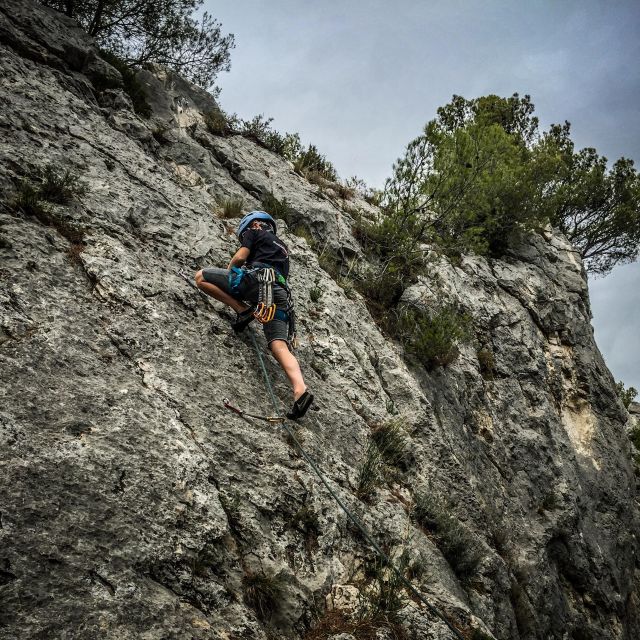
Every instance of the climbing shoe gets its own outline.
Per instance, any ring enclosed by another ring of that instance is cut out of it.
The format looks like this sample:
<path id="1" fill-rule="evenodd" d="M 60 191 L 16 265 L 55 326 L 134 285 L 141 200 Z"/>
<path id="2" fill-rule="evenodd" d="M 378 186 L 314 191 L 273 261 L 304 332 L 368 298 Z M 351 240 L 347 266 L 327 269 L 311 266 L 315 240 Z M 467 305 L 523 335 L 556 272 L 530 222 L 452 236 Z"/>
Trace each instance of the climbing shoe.
<path id="1" fill-rule="evenodd" d="M 245 311 L 236 315 L 236 319 L 231 325 L 234 332 L 238 334 L 245 330 L 245 329 L 251 322 L 254 318 L 253 312 L 253 308 L 250 308 Z"/>
<path id="2" fill-rule="evenodd" d="M 304 416 L 314 400 L 314 396 L 307 390 L 294 402 L 292 409 L 288 414 L 287 412 L 287 418 L 292 420 L 296 420 Z"/>

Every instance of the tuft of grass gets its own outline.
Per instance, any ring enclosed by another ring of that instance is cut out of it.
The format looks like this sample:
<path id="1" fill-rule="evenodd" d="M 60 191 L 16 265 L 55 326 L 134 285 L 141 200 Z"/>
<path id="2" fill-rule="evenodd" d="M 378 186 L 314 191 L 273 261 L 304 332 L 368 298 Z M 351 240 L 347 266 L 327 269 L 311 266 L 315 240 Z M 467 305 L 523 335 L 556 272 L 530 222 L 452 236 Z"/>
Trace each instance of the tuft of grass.
<path id="1" fill-rule="evenodd" d="M 372 440 L 379 452 L 381 457 L 387 465 L 394 467 L 399 467 L 406 463 L 406 447 L 407 443 L 402 421 L 399 418 L 394 420 L 390 420 L 374 427 L 372 431 Z"/>
<path id="2" fill-rule="evenodd" d="M 44 200 L 41 196 L 39 189 L 35 187 L 28 181 L 22 180 L 18 185 L 16 196 L 12 203 L 12 209 L 22 211 L 25 215 L 29 215 L 37 218 L 46 215 L 46 205 Z"/>
<path id="3" fill-rule="evenodd" d="M 242 581 L 244 600 L 247 605 L 253 609 L 259 618 L 263 621 L 267 621 L 277 609 L 280 596 L 281 588 L 279 582 L 275 576 L 263 573 L 255 573 L 247 572 L 243 577 Z"/>
<path id="4" fill-rule="evenodd" d="M 323 290 L 319 285 L 317 282 L 310 290 L 310 298 L 313 303 L 318 303 L 320 300 L 323 294 Z"/>
<path id="5" fill-rule="evenodd" d="M 21 212 L 25 215 L 36 218 L 41 224 L 54 228 L 71 243 L 70 256 L 74 259 L 78 259 L 81 252 L 80 246 L 84 249 L 85 229 L 72 223 L 50 207 L 48 203 L 61 204 L 68 204 L 77 197 L 85 194 L 87 189 L 76 174 L 70 171 L 61 172 L 51 165 L 36 173 L 37 187 L 31 181 L 23 179 L 19 182 L 16 196 L 11 204 L 12 209 Z"/>
<path id="6" fill-rule="evenodd" d="M 477 356 L 481 375 L 486 380 L 493 380 L 496 367 L 494 353 L 489 349 L 481 349 L 477 351 Z"/>
<path id="7" fill-rule="evenodd" d="M 442 501 L 426 493 L 417 495 L 412 515 L 414 521 L 431 534 L 441 552 L 450 565 L 456 575 L 462 580 L 466 580 L 475 574 L 482 558 L 481 554 L 471 533 L 451 512 L 450 506 Z"/>
<path id="8" fill-rule="evenodd" d="M 398 622 L 398 614 L 404 605 L 403 595 L 404 591 L 404 584 L 399 575 L 376 555 L 371 565 L 365 568 L 365 573 L 372 577 L 367 587 L 364 591 L 364 597 L 361 601 L 360 614 L 361 619 L 382 620 L 388 623 Z M 405 549 L 394 562 L 400 574 L 405 575 L 409 564 L 409 555 Z"/>
<path id="9" fill-rule="evenodd" d="M 302 224 L 298 224 L 291 229 L 291 233 L 301 238 L 304 238 L 309 246 L 313 249 L 315 245 L 315 241 L 309 229 Z"/>
<path id="10" fill-rule="evenodd" d="M 242 217 L 244 203 L 243 198 L 235 196 L 234 197 L 226 198 L 220 203 L 219 216 L 225 219 Z"/>
<path id="11" fill-rule="evenodd" d="M 41 178 L 42 182 L 39 190 L 39 194 L 42 199 L 52 203 L 66 205 L 78 198 L 86 195 L 88 189 L 86 184 L 82 182 L 79 175 L 69 169 L 62 171 L 50 164 L 41 171 Z"/>
<path id="12" fill-rule="evenodd" d="M 376 488 L 381 484 L 382 478 L 383 459 L 378 448 L 374 442 L 370 441 L 365 452 L 365 456 L 359 470 L 356 491 L 356 495 L 363 500 L 369 500 L 372 496 Z"/>

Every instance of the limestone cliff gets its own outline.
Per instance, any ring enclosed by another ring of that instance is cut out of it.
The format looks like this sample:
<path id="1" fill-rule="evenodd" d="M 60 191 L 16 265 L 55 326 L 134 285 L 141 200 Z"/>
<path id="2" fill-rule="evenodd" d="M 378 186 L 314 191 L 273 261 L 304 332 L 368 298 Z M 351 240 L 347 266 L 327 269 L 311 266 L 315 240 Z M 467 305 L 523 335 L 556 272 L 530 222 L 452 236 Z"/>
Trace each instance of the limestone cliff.
<path id="1" fill-rule="evenodd" d="M 225 639 L 400 637 L 399 628 L 350 628 L 340 610 L 350 594 L 366 601 L 372 553 L 278 426 L 244 420 L 222 408 L 222 397 L 232 398 L 239 406 L 269 412 L 269 400 L 249 336 L 235 337 L 229 329 L 230 315 L 221 305 L 201 298 L 176 272 L 225 263 L 236 246 L 231 222 L 217 216 L 221 199 L 239 196 L 249 211 L 269 192 L 286 201 L 317 242 L 346 256 L 362 256 L 351 230 L 354 211 L 374 212 L 364 200 L 345 201 L 299 177 L 285 160 L 241 136 L 211 136 L 202 115 L 217 108 L 211 96 L 160 68 L 139 72 L 153 110 L 149 120 L 136 116 L 115 69 L 101 59 L 89 38 L 68 19 L 28 2 L 2 0 L 0 18 L 0 638 Z M 626 414 L 593 338 L 586 277 L 576 251 L 557 233 L 535 235 L 502 262 L 465 256 L 458 266 L 439 261 L 404 296 L 419 306 L 444 298 L 465 308 L 484 344 L 469 343 L 454 364 L 428 372 L 379 331 L 358 294 L 342 288 L 323 270 L 308 241 L 280 226 L 292 253 L 292 283 L 299 315 L 300 361 L 318 404 L 296 431 L 338 492 L 398 562 L 404 550 L 415 586 L 469 638 L 631 639 L 640 637 L 638 602 L 638 510 Z M 27 215 L 13 205 L 19 185 L 50 165 L 78 173 L 88 189 L 68 204 L 50 205 L 48 217 Z M 406 456 L 364 502 L 355 491 L 374 427 L 393 419 L 407 437 Z M 452 554 L 448 540 L 416 522 L 411 506 L 421 494 L 446 507 L 466 550 Z M 404 595 L 397 617 L 408 638 L 451 639 L 448 628 Z M 274 605 L 262 612 L 247 590 L 256 575 L 276 585 Z M 266 361 L 282 404 L 289 404 L 289 389 L 274 360 Z M 480 346 L 494 355 L 490 372 L 483 371 L 476 355 Z M 326 613 L 325 600 L 333 594 L 334 612 Z"/>

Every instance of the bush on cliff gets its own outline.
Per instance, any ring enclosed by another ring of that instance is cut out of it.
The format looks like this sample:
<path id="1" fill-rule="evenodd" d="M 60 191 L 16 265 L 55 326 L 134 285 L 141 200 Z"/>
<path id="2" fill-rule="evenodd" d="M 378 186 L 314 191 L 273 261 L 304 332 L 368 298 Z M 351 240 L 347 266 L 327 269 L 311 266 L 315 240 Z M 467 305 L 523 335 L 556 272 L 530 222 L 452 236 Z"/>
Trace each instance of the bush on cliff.
<path id="1" fill-rule="evenodd" d="M 407 352 L 413 355 L 424 365 L 427 370 L 431 370 L 438 366 L 446 366 L 452 363 L 459 355 L 459 345 L 468 341 L 471 334 L 471 321 L 469 317 L 450 306 L 443 306 L 433 311 L 427 311 L 411 308 L 403 309 L 398 318 L 396 331 Z"/>
<path id="2" fill-rule="evenodd" d="M 204 0 L 163 0 L 159 2 L 148 0 L 84 0 L 80 2 L 73 0 L 39 0 L 43 4 L 53 8 L 77 20 L 87 33 L 96 39 L 100 46 L 118 56 L 130 68 L 153 62 L 167 66 L 191 81 L 205 88 L 211 87 L 218 73 L 230 69 L 230 51 L 234 46 L 234 34 L 222 35 L 221 24 L 205 12 L 198 14 Z"/>
<path id="3" fill-rule="evenodd" d="M 524 232 L 551 222 L 565 232 L 580 252 L 590 271 L 606 274 L 615 264 L 636 260 L 640 247 L 640 180 L 631 160 L 620 159 L 607 171 L 607 160 L 590 148 L 576 152 L 570 137 L 570 124 L 554 125 L 541 135 L 530 97 L 515 94 L 508 99 L 493 95 L 470 100 L 455 95 L 451 103 L 438 109 L 438 116 L 425 125 L 423 132 L 408 145 L 404 156 L 394 164 L 392 177 L 387 181 L 382 201 L 384 215 L 396 236 L 419 237 L 418 241 L 432 243 L 449 255 L 472 252 L 495 257 L 502 256 Z"/>
<path id="4" fill-rule="evenodd" d="M 145 91 L 143 86 L 138 79 L 136 70 L 130 67 L 124 60 L 114 53 L 106 50 L 102 50 L 100 56 L 119 71 L 121 75 L 123 84 L 122 87 L 131 100 L 135 112 L 141 117 L 148 118 L 151 116 L 151 108 L 147 100 Z M 99 84 L 95 87 L 99 90 L 110 88 Z"/>

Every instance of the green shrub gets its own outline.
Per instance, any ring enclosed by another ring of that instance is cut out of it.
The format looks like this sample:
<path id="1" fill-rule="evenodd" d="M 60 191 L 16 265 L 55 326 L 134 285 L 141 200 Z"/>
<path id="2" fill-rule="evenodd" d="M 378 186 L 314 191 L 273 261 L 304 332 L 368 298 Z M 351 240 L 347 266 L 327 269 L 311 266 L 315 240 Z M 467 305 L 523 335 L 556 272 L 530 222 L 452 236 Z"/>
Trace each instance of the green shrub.
<path id="1" fill-rule="evenodd" d="M 42 170 L 41 175 L 42 184 L 39 189 L 39 193 L 41 198 L 49 202 L 66 205 L 75 199 L 84 195 L 87 193 L 87 186 L 83 183 L 78 175 L 68 169 L 62 171 L 56 168 L 52 165 L 48 165 Z"/>
<path id="2" fill-rule="evenodd" d="M 48 203 L 59 204 L 69 204 L 74 198 L 85 194 L 87 189 L 76 174 L 68 170 L 62 173 L 51 165 L 37 172 L 35 177 L 39 182 L 37 187 L 29 180 L 24 179 L 19 182 L 16 196 L 11 205 L 13 209 L 35 218 L 42 224 L 56 229 L 73 246 L 69 250 L 70 257 L 74 260 L 78 260 L 83 248 L 86 230 L 64 218 L 61 213 L 53 210 Z"/>
<path id="3" fill-rule="evenodd" d="M 633 387 L 625 388 L 625 384 L 621 381 L 616 383 L 616 390 L 617 394 L 624 406 L 628 409 L 630 405 L 634 400 L 638 394 L 637 390 Z"/>
<path id="4" fill-rule="evenodd" d="M 356 194 L 372 205 L 379 206 L 380 204 L 383 192 L 369 187 L 364 180 L 356 176 L 352 176 L 345 181 L 345 186 L 353 191 L 354 195 Z"/>
<path id="5" fill-rule="evenodd" d="M 221 201 L 220 217 L 226 219 L 242 217 L 244 203 L 242 198 L 237 196 L 227 198 Z"/>
<path id="6" fill-rule="evenodd" d="M 495 371 L 495 360 L 493 352 L 488 349 L 481 349 L 477 351 L 477 355 L 481 376 L 487 380 L 493 380 Z"/>
<path id="7" fill-rule="evenodd" d="M 306 240 L 308 245 L 312 248 L 316 245 L 313 237 L 309 229 L 303 224 L 297 224 L 290 229 L 291 233 Z"/>
<path id="8" fill-rule="evenodd" d="M 203 114 L 204 123 L 207 129 L 212 135 L 225 136 L 233 133 L 234 131 L 237 119 L 235 116 L 230 116 L 220 109 L 214 109 Z"/>
<path id="9" fill-rule="evenodd" d="M 331 181 L 326 178 L 321 172 L 313 170 L 309 170 L 304 172 L 304 176 L 311 184 L 315 184 L 323 189 L 332 186 Z"/>
<path id="10" fill-rule="evenodd" d="M 353 233 L 372 262 L 377 263 L 378 269 L 372 269 L 366 277 L 360 277 L 356 283 L 357 289 L 364 297 L 370 312 L 382 328 L 392 333 L 396 320 L 393 313 L 389 318 L 389 311 L 396 307 L 406 287 L 415 282 L 417 278 L 424 270 L 425 261 L 422 250 L 416 243 L 418 235 L 416 228 L 418 222 L 407 223 L 394 216 L 384 216 L 373 222 L 364 220 L 361 216 L 355 223 Z"/>
<path id="11" fill-rule="evenodd" d="M 45 202 L 40 193 L 39 189 L 26 180 L 21 180 L 18 185 L 17 194 L 12 204 L 13 209 L 22 211 L 24 214 L 33 216 L 37 218 L 45 214 L 46 210 Z"/>
<path id="12" fill-rule="evenodd" d="M 414 521 L 433 536 L 438 547 L 458 578 L 466 579 L 474 575 L 482 558 L 481 554 L 472 535 L 468 530 L 456 517 L 451 514 L 452 509 L 449 505 L 427 493 L 421 493 L 416 496 L 414 508 L 412 514 Z"/>
<path id="13" fill-rule="evenodd" d="M 247 573 L 243 576 L 242 583 L 245 603 L 254 610 L 259 618 L 263 621 L 267 621 L 276 610 L 280 599 L 280 593 L 281 589 L 278 579 L 270 574 L 258 573 Z"/>
<path id="14" fill-rule="evenodd" d="M 310 289 L 310 298 L 313 303 L 318 303 L 320 300 L 322 296 L 323 292 L 322 288 L 316 282 L 316 285 Z"/>
<path id="15" fill-rule="evenodd" d="M 300 151 L 294 161 L 294 170 L 305 177 L 308 172 L 314 172 L 325 179 L 333 182 L 337 182 L 338 178 L 337 172 L 331 162 L 327 160 L 325 156 L 320 153 L 315 145 L 310 145 L 305 149 Z"/>
<path id="16" fill-rule="evenodd" d="M 145 118 L 149 118 L 152 112 L 151 107 L 148 102 L 144 87 L 137 77 L 137 72 L 121 58 L 110 51 L 100 50 L 100 56 L 119 71 L 122 77 L 123 84 L 123 88 L 130 98 L 135 112 L 139 115 Z M 103 85 L 99 85 L 95 88 L 99 90 L 103 90 L 110 87 Z"/>
<path id="17" fill-rule="evenodd" d="M 286 198 L 280 201 L 276 198 L 271 191 L 263 196 L 261 204 L 264 211 L 276 218 L 283 218 L 289 227 L 295 225 L 296 219 L 295 214 L 287 202 Z"/>
<path id="18" fill-rule="evenodd" d="M 413 355 L 424 365 L 427 370 L 431 370 L 438 366 L 446 366 L 452 363 L 459 355 L 458 344 L 467 341 L 470 336 L 470 321 L 469 317 L 456 311 L 453 307 L 443 307 L 432 312 L 420 311 L 416 309 L 406 309 L 401 312 L 397 327 L 397 333 L 407 352 Z"/>
<path id="19" fill-rule="evenodd" d="M 350 200 L 354 198 L 355 194 L 355 190 L 352 188 L 340 182 L 336 182 L 331 186 L 336 192 L 339 197 L 344 200 Z"/>
<path id="20" fill-rule="evenodd" d="M 374 427 L 372 431 L 372 441 L 378 449 L 381 457 L 387 465 L 394 467 L 402 466 L 406 461 L 406 456 L 407 440 L 403 428 L 403 422 L 398 419 L 394 420 L 390 420 Z"/>
<path id="21" fill-rule="evenodd" d="M 330 275 L 336 282 L 340 277 L 342 270 L 342 261 L 330 251 L 324 248 L 318 256 L 318 260 L 320 267 Z"/>
<path id="22" fill-rule="evenodd" d="M 365 575 L 369 576 L 369 583 L 364 589 L 360 600 L 359 613 L 360 619 L 367 619 L 381 623 L 393 624 L 398 622 L 398 614 L 405 604 L 403 596 L 405 586 L 400 576 L 379 557 L 375 556 L 365 569 Z M 409 555 L 405 549 L 396 559 L 392 559 L 400 575 L 405 575 L 409 565 Z"/>
<path id="23" fill-rule="evenodd" d="M 363 500 L 367 500 L 371 498 L 376 488 L 381 484 L 382 480 L 383 459 L 378 448 L 374 442 L 370 441 L 365 452 L 365 456 L 359 470 L 357 482 L 356 495 Z"/>

